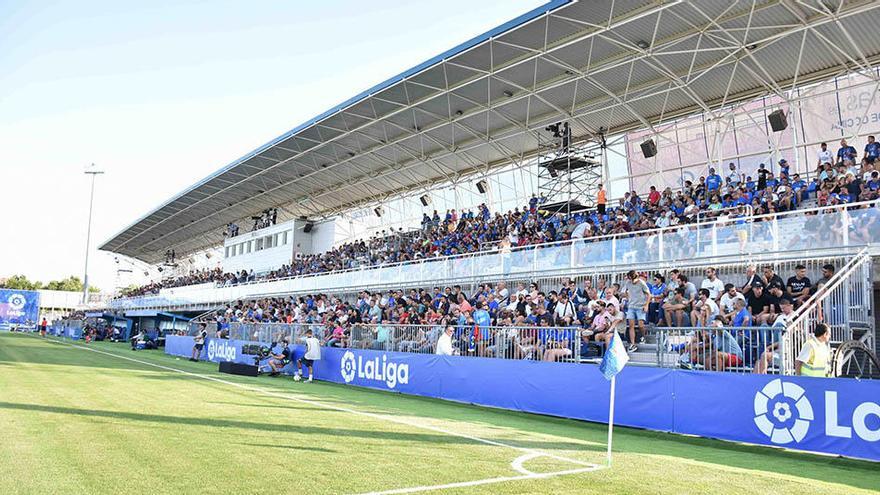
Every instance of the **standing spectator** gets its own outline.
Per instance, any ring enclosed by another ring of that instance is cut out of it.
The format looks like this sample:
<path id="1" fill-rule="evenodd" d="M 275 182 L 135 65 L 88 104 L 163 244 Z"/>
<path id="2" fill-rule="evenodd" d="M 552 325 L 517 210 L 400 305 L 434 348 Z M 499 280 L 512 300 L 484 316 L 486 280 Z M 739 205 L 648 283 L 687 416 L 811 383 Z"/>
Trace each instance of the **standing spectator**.
<path id="1" fill-rule="evenodd" d="M 735 188 L 738 188 L 741 183 L 743 179 L 742 175 L 735 164 L 731 162 L 729 165 L 729 170 L 727 178 L 730 185 Z"/>
<path id="2" fill-rule="evenodd" d="M 622 292 L 627 295 L 628 303 L 626 312 L 629 328 L 629 336 L 630 344 L 628 350 L 633 353 L 638 349 L 637 342 L 638 342 L 635 327 L 638 321 L 639 331 L 643 336 L 645 332 L 645 323 L 648 307 L 650 295 L 650 290 L 635 270 L 630 270 L 624 283 Z"/>
<path id="3" fill-rule="evenodd" d="M 875 136 L 869 135 L 867 138 L 867 143 L 865 147 L 864 154 L 864 159 L 867 163 L 872 164 L 880 157 L 880 143 L 875 142 Z"/>
<path id="4" fill-rule="evenodd" d="M 818 160 L 817 167 L 824 167 L 825 164 L 831 164 L 833 161 L 832 153 L 827 147 L 827 143 L 822 142 L 820 146 L 821 149 L 817 152 Z"/>
<path id="5" fill-rule="evenodd" d="M 605 215 L 606 209 L 606 201 L 607 203 L 606 195 L 606 191 L 603 184 L 599 184 L 599 189 L 597 193 L 596 204 L 597 202 L 597 213 L 600 218 Z"/>
<path id="6" fill-rule="evenodd" d="M 789 278 L 786 285 L 789 296 L 796 307 L 800 306 L 809 298 L 812 287 L 810 279 L 806 275 L 806 267 L 800 264 L 795 267 L 795 276 Z"/>
<path id="7" fill-rule="evenodd" d="M 837 166 L 846 162 L 855 161 L 857 154 L 856 149 L 852 146 L 848 145 L 846 139 L 842 139 L 840 142 L 840 147 L 837 152 Z"/>

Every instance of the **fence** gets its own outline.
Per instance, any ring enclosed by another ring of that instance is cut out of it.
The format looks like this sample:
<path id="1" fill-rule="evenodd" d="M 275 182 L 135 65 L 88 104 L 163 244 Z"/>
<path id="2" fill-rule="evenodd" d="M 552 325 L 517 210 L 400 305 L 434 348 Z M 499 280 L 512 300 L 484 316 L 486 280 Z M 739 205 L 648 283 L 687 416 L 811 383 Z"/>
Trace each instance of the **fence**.
<path id="1" fill-rule="evenodd" d="M 869 348 L 873 348 L 875 336 L 872 309 L 872 260 L 867 251 L 863 250 L 839 270 L 835 274 L 821 290 L 816 293 L 800 308 L 796 311 L 786 330 L 783 346 L 783 366 L 788 374 L 793 374 L 797 355 L 812 333 L 817 323 L 826 323 L 831 329 L 830 344 L 835 345 L 854 338 L 863 340 Z"/>
<path id="2" fill-rule="evenodd" d="M 623 266 L 644 265 L 731 255 L 748 257 L 755 253 L 798 251 L 810 252 L 819 249 L 837 249 L 851 246 L 880 245 L 880 212 L 875 201 L 846 207 L 825 207 L 778 214 L 738 218 L 722 217 L 711 223 L 681 225 L 674 227 L 582 239 L 502 250 L 420 260 L 402 263 L 246 283 L 232 286 L 166 290 L 164 294 L 113 300 L 110 305 L 113 309 L 198 305 L 280 294 L 417 286 L 423 284 L 493 278 L 498 279 L 613 269 Z"/>
<path id="3" fill-rule="evenodd" d="M 782 374 L 782 350 L 784 325 L 769 327 L 733 327 L 655 328 L 650 330 L 651 340 L 656 339 L 656 366 L 665 367 L 744 373 Z"/>

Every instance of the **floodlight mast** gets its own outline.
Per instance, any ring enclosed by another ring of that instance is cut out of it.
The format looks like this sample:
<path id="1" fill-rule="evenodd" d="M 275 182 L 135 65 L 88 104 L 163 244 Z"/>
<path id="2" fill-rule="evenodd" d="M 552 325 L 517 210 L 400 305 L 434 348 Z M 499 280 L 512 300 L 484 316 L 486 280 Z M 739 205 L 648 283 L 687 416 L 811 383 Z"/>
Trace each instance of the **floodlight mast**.
<path id="1" fill-rule="evenodd" d="M 105 173 L 96 167 L 93 162 L 84 172 L 86 174 L 91 176 L 90 198 L 88 219 L 87 226 L 87 233 L 84 268 L 83 297 L 82 303 L 84 306 L 88 304 L 89 285 L 88 270 L 88 266 L 90 245 L 90 236 L 92 217 L 95 182 L 96 176 Z"/>

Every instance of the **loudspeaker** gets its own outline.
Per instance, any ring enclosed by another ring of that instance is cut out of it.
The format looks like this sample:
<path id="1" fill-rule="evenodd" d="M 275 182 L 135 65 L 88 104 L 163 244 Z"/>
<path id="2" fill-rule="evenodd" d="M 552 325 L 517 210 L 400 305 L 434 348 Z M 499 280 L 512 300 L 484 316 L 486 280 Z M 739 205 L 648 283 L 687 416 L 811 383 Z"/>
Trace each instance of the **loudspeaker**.
<path id="1" fill-rule="evenodd" d="M 306 233 L 310 233 L 312 230 L 314 226 L 314 223 L 312 222 L 307 222 L 304 226 L 303 230 L 305 234 Z"/>
<path id="2" fill-rule="evenodd" d="M 641 149 L 645 158 L 651 158 L 657 154 L 657 150 L 656 145 L 652 138 L 640 144 L 641 145 Z"/>
<path id="3" fill-rule="evenodd" d="M 481 180 L 476 183 L 476 186 L 478 190 L 481 194 L 485 194 L 488 190 L 488 184 L 485 180 Z"/>
<path id="4" fill-rule="evenodd" d="M 241 363 L 229 362 L 219 362 L 219 372 L 223 373 L 254 377 L 258 376 L 258 366 Z"/>
<path id="5" fill-rule="evenodd" d="M 381 217 L 384 211 L 382 207 L 380 206 L 374 209 L 374 211 L 377 217 Z"/>
<path id="6" fill-rule="evenodd" d="M 420 201 L 423 206 L 427 206 L 429 205 L 431 201 L 430 197 L 426 195 L 422 195 L 419 199 L 420 199 Z"/>
<path id="7" fill-rule="evenodd" d="M 773 132 L 779 132 L 785 130 L 787 127 L 787 119 L 784 110 L 780 109 L 768 114 L 768 120 L 770 124 L 771 128 Z"/>

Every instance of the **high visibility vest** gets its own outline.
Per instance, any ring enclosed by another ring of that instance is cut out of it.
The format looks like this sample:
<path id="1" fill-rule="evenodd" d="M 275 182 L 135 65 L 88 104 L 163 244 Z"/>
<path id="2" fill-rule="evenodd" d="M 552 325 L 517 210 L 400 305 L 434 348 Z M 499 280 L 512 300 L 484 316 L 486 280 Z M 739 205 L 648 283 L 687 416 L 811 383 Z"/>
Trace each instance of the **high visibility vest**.
<path id="1" fill-rule="evenodd" d="M 818 341 L 815 337 L 811 337 L 805 344 L 810 348 L 810 354 L 807 362 L 802 363 L 801 368 L 801 375 L 805 376 L 822 377 L 827 377 L 827 369 L 830 359 L 830 352 L 828 347 L 825 343 Z"/>

